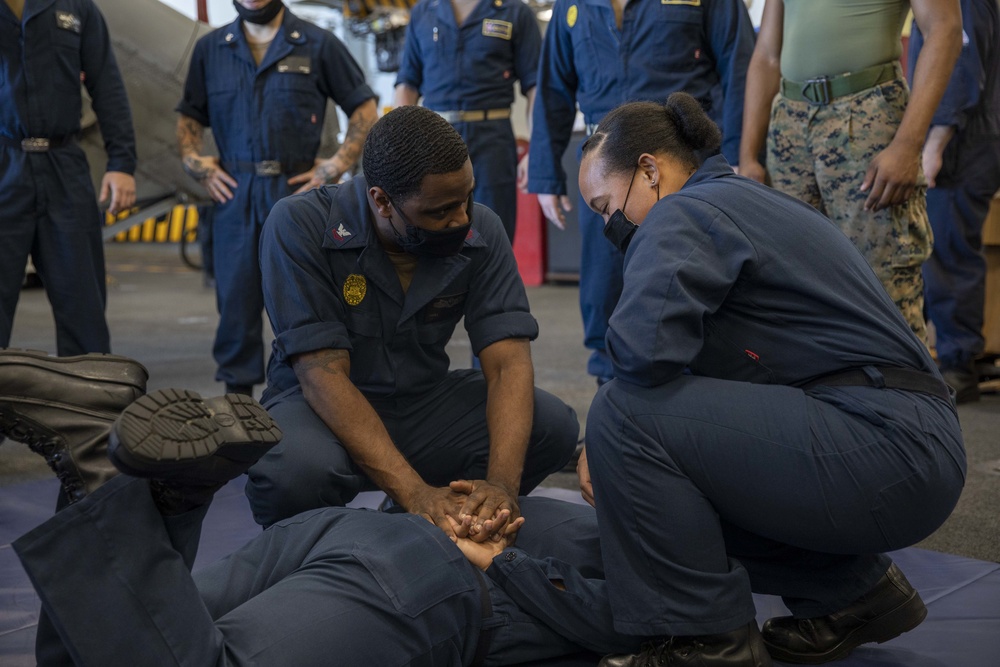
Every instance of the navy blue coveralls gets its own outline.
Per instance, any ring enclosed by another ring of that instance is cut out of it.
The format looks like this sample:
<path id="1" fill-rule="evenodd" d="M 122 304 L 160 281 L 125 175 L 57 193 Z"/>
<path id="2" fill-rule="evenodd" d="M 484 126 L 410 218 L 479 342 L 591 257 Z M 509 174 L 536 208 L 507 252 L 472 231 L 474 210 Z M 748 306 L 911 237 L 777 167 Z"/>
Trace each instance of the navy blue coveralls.
<path id="1" fill-rule="evenodd" d="M 522 94 L 527 94 L 535 85 L 542 38 L 533 11 L 520 0 L 481 0 L 462 25 L 458 27 L 451 3 L 447 0 L 422 0 L 411 11 L 403 56 L 396 83 L 410 86 L 422 95 L 424 106 L 436 111 L 456 111 L 509 109 L 514 100 L 514 81 L 519 80 Z M 468 147 L 476 181 L 474 198 L 495 212 L 500 218 L 511 242 L 514 236 L 516 213 L 516 145 L 510 120 L 506 118 L 471 122 L 452 122 Z"/>
<path id="2" fill-rule="evenodd" d="M 14 547 L 76 665 L 132 666 L 138 658 L 148 665 L 311 667 L 370 665 L 414 665 L 448 667 L 476 664 L 509 665 L 578 653 L 582 647 L 599 653 L 636 651 L 639 642 L 613 631 L 593 508 L 545 498 L 522 498 L 518 501 L 527 520 L 516 545 L 497 556 L 485 574 L 470 563 L 440 529 L 421 517 L 344 508 L 326 508 L 302 514 L 272 527 L 232 554 L 190 575 L 205 508 L 174 517 L 162 517 L 153 503 L 146 481 L 119 476 L 14 542 Z"/>
<path id="3" fill-rule="evenodd" d="M 199 39 L 193 54 L 183 96 L 176 110 L 206 127 L 211 126 L 223 169 L 239 182 L 232 200 L 216 206 L 213 223 L 214 265 L 220 319 L 213 350 L 218 367 L 216 379 L 231 385 L 252 385 L 264 382 L 263 309 L 258 251 L 260 229 L 274 203 L 297 189 L 287 184 L 287 179 L 312 168 L 319 149 L 327 101 L 331 97 L 349 117 L 363 102 L 374 97 L 357 63 L 336 36 L 293 15 L 286 9 L 282 25 L 258 67 L 246 42 L 240 19 Z"/>
<path id="4" fill-rule="evenodd" d="M 680 190 L 655 204 L 634 236 L 625 258 L 624 291 L 608 328 L 608 352 L 615 365 L 615 379 L 600 390 L 588 415 L 587 446 L 616 629 L 624 633 L 655 636 L 712 634 L 740 628 L 755 616 L 750 591 L 780 595 L 795 616 L 812 617 L 836 612 L 870 589 L 889 567 L 888 551 L 911 545 L 933 531 L 951 513 L 965 480 L 965 455 L 956 411 L 931 357 L 894 306 L 862 255 L 828 219 L 799 201 L 734 174 L 722 155 L 708 159 Z M 899 388 L 899 374 L 934 387 L 926 392 Z"/>
<path id="5" fill-rule="evenodd" d="M 722 153 L 735 164 L 741 136 L 745 77 L 755 38 L 745 4 L 739 0 L 703 0 L 695 3 L 654 0 L 632 0 L 625 7 L 620 31 L 616 26 L 611 0 L 557 0 L 543 45 L 533 117 L 529 164 L 529 192 L 565 195 L 567 178 L 560 162 L 570 140 L 577 103 L 590 129 L 596 126 L 607 112 L 628 101 L 647 100 L 662 103 L 671 92 L 684 91 L 694 96 L 723 131 Z M 603 221 L 581 201 L 577 202 L 582 246 L 580 273 L 580 301 L 586 348 L 593 350 L 587 371 L 601 380 L 612 376 L 612 367 L 604 351 L 608 321 L 621 293 L 622 255 L 602 238 Z"/>
<path id="6" fill-rule="evenodd" d="M 482 205 L 475 206 L 471 232 L 458 256 L 442 258 L 421 258 L 405 295 L 394 267 L 378 241 L 370 216 L 365 179 L 359 176 L 346 185 L 328 187 L 278 202 L 263 229 L 261 252 L 265 303 L 275 337 L 262 402 L 284 431 L 283 440 L 250 469 L 247 490 L 256 521 L 265 525 L 315 507 L 347 504 L 359 491 L 376 489 L 306 400 L 291 365 L 294 355 L 325 349 L 349 350 L 351 381 L 377 411 L 394 443 L 426 483 L 441 487 L 456 479 L 485 477 L 490 443 L 486 420 L 486 383 L 481 370 L 450 371 L 446 345 L 462 317 L 475 355 L 497 341 L 513 338 L 534 339 L 538 333 L 510 247 L 497 216 Z M 580 428 L 574 411 L 548 392 L 534 390 L 534 418 L 522 478 L 522 493 L 526 493 L 569 460 Z"/>
<path id="7" fill-rule="evenodd" d="M 106 290 L 101 217 L 85 153 L 76 143 L 81 117 L 81 77 L 91 97 L 108 156 L 107 170 L 133 174 L 137 161 L 130 109 L 103 17 L 91 0 L 27 0 L 20 23 L 5 2 L 0 7 L 0 348 L 9 345 L 14 315 L 29 253 L 45 287 L 55 318 L 57 351 L 61 356 L 110 351 L 110 337 L 105 316 Z M 21 142 L 29 138 L 48 139 L 50 148 L 43 152 L 26 152 Z"/>
<path id="8" fill-rule="evenodd" d="M 943 164 L 934 188 L 927 189 L 927 206 L 934 237 L 934 250 L 923 269 L 926 310 L 937 332 L 935 346 L 942 367 L 964 367 L 984 351 L 983 328 L 986 264 L 982 251 L 982 230 L 993 195 L 1000 187 L 1000 18 L 995 0 L 962 0 L 964 34 L 963 47 L 946 91 L 932 122 L 933 126 L 953 126 L 957 131 L 945 150 Z M 910 38 L 908 71 L 912 73 L 924 40 L 919 28 L 915 23 Z"/>

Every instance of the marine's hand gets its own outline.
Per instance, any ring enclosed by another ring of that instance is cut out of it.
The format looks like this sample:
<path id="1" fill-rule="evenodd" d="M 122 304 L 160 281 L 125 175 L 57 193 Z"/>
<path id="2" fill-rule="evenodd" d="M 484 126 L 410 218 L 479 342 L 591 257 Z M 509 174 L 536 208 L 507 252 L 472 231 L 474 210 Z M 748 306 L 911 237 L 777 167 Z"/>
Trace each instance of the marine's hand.
<path id="1" fill-rule="evenodd" d="M 433 487 L 425 485 L 410 495 L 405 503 L 401 503 L 408 512 L 421 516 L 437 526 L 450 536 L 455 535 L 450 521 L 448 516 L 459 519 L 462 506 L 466 499 L 466 495 L 444 487 Z"/>
<path id="2" fill-rule="evenodd" d="M 765 183 L 767 174 L 765 168 L 759 161 L 755 160 L 745 161 L 741 160 L 737 172 L 738 174 L 746 177 L 763 184 Z"/>
<path id="3" fill-rule="evenodd" d="M 572 210 L 572 202 L 566 195 L 539 194 L 538 199 L 545 217 L 560 230 L 565 230 L 565 217 L 563 212 Z"/>
<path id="4" fill-rule="evenodd" d="M 861 187 L 861 192 L 869 192 L 864 206 L 865 210 L 877 211 L 887 207 L 904 203 L 911 195 L 917 182 L 921 158 L 919 146 L 915 148 L 899 143 L 893 142 L 873 159 L 868 169 Z"/>
<path id="5" fill-rule="evenodd" d="M 592 506 L 596 506 L 591 478 L 589 471 L 589 465 L 587 460 L 586 447 L 584 447 L 578 460 L 577 467 L 577 471 L 580 491 L 583 498 Z"/>
<path id="6" fill-rule="evenodd" d="M 220 166 L 218 158 L 210 156 L 187 155 L 183 159 L 183 167 L 186 172 L 201 183 L 213 200 L 219 203 L 225 203 L 234 197 L 232 190 L 238 187 L 237 181 Z"/>
<path id="7" fill-rule="evenodd" d="M 456 480 L 450 484 L 451 490 L 468 496 L 459 514 L 459 519 L 464 521 L 469 516 L 474 520 L 469 524 L 469 537 L 475 541 L 482 542 L 491 539 L 498 540 L 508 522 L 514 520 L 520 516 L 516 495 L 503 487 L 485 480 Z M 504 516 L 504 510 L 509 513 Z"/>
<path id="8" fill-rule="evenodd" d="M 517 532 L 526 520 L 521 516 L 512 521 L 506 522 L 509 518 L 509 511 L 504 509 L 501 513 L 506 525 L 498 540 L 488 540 L 484 542 L 478 542 L 466 537 L 458 537 L 459 534 L 467 533 L 473 517 L 467 516 L 461 523 L 449 516 L 449 522 L 452 530 L 451 538 L 470 562 L 483 571 L 487 570 L 492 563 L 493 558 L 503 552 L 504 548 L 512 546 Z"/>
<path id="9" fill-rule="evenodd" d="M 343 173 L 339 168 L 332 158 L 327 160 L 316 159 L 314 167 L 310 170 L 296 175 L 288 179 L 288 185 L 302 185 L 293 193 L 296 194 L 328 184 L 338 182 Z"/>
<path id="10" fill-rule="evenodd" d="M 110 198 L 110 204 L 108 208 L 108 212 L 115 215 L 132 207 L 136 199 L 136 189 L 135 180 L 132 175 L 122 172 L 109 171 L 103 176 L 99 199 L 102 203 Z"/>

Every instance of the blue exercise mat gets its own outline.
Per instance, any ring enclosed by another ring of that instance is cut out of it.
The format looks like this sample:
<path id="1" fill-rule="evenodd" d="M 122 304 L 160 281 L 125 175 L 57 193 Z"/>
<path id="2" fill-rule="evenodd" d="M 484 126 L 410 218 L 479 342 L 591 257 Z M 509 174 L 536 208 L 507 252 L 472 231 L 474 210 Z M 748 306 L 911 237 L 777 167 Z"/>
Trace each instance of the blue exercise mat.
<path id="1" fill-rule="evenodd" d="M 857 649 L 847 658 L 834 664 L 840 667 L 1000 667 L 1000 565 L 913 548 L 891 554 L 924 599 L 929 611 L 926 621 L 917 629 L 882 645 L 867 645 Z M 26 667 L 34 665 L 34 639 L 39 602 L 9 543 L 49 517 L 54 509 L 59 484 L 53 479 L 0 488 L 0 665 L 7 667 Z M 231 552 L 261 531 L 251 518 L 241 479 L 232 482 L 217 495 L 205 521 L 196 569 Z M 755 595 L 759 622 L 787 612 L 779 598 Z M 531 667 L 594 667 L 596 656 L 581 656 L 535 664 Z M 581 503 L 577 493 L 561 489 L 540 489 L 535 493 Z M 364 493 L 351 506 L 376 508 L 384 496 L 379 493 Z"/>

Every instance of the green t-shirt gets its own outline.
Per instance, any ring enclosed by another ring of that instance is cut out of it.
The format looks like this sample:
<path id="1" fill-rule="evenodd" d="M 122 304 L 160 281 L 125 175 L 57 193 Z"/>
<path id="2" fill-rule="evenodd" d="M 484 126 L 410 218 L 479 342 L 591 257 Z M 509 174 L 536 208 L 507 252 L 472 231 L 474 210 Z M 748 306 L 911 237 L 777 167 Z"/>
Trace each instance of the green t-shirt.
<path id="1" fill-rule="evenodd" d="M 781 60 L 781 73 L 784 78 L 800 82 L 813 78 L 860 71 L 868 67 L 900 59 L 901 53 L 901 33 L 909 7 L 909 0 L 784 0 L 784 18 Z"/>

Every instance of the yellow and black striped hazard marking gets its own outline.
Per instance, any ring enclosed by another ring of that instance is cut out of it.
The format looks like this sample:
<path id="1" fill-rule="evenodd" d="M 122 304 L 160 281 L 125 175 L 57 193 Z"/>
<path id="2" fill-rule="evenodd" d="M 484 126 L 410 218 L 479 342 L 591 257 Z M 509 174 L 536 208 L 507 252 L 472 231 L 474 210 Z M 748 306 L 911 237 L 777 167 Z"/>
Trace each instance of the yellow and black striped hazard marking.
<path id="1" fill-rule="evenodd" d="M 198 225 L 198 215 L 196 206 L 189 206 L 178 204 L 166 214 L 157 218 L 150 218 L 135 226 L 114 236 L 113 242 L 180 242 L 184 234 L 188 234 L 188 240 L 193 239 Z M 106 225 L 110 225 L 135 213 L 135 209 L 120 213 L 117 217 L 106 213 Z"/>

